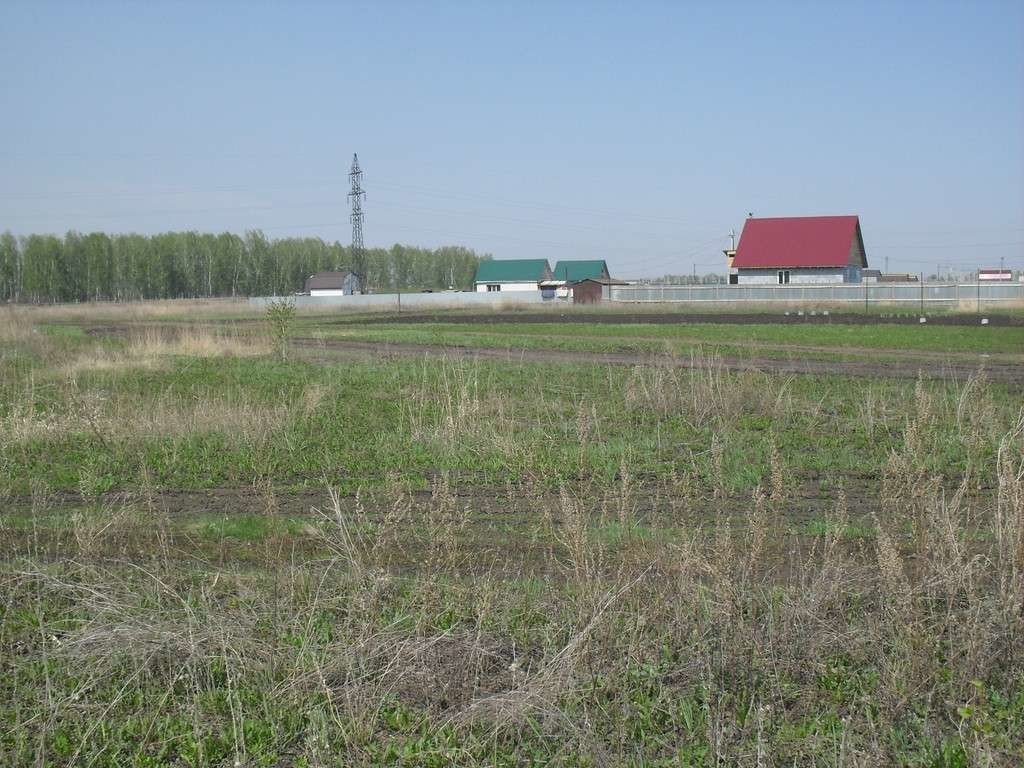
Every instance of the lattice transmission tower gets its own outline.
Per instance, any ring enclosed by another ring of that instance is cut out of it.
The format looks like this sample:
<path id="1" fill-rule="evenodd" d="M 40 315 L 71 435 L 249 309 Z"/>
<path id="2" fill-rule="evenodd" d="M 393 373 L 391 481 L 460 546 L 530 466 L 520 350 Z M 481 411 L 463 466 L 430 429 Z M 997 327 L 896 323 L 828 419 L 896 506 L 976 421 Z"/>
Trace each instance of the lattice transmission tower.
<path id="1" fill-rule="evenodd" d="M 349 176 L 350 176 L 351 191 L 348 195 L 351 206 L 352 239 L 351 243 L 352 261 L 352 270 L 358 278 L 360 286 L 360 293 L 366 293 L 366 260 L 363 241 L 363 219 L 362 202 L 365 198 L 366 193 L 362 188 L 362 172 L 358 160 L 358 155 L 354 154 Z"/>

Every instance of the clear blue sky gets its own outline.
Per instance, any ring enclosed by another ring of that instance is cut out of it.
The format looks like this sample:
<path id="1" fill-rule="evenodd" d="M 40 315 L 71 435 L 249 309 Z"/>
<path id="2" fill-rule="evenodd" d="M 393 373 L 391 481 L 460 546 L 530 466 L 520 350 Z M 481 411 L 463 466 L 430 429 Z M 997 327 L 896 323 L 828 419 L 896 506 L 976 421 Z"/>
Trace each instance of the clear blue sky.
<path id="1" fill-rule="evenodd" d="M 750 210 L 757 215 L 860 214 L 871 265 L 910 271 L 1009 264 L 1024 269 L 1024 2 L 750 3 L 366 3 L 27 3 L 0 3 L 0 227 L 14 232 L 224 230 L 262 229 L 270 236 L 309 235 L 348 243 L 347 174 L 353 151 L 360 154 L 366 186 L 366 244 L 463 244 L 499 257 L 602 258 L 622 277 L 721 270 L 721 250 Z"/>

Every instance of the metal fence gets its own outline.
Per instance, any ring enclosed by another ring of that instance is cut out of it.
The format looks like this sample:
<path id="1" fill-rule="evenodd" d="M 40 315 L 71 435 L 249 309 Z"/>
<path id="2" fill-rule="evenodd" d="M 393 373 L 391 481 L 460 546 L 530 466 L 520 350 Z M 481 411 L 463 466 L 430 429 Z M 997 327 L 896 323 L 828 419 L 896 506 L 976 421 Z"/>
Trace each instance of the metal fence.
<path id="1" fill-rule="evenodd" d="M 720 285 L 704 286 L 650 285 L 610 286 L 610 300 L 619 302 L 768 303 L 779 302 L 797 304 L 890 304 L 969 309 L 975 306 L 997 306 L 1011 302 L 1024 302 L 1024 283 L 987 284 L 983 283 L 951 284 L 909 283 L 857 284 L 813 285 Z"/>

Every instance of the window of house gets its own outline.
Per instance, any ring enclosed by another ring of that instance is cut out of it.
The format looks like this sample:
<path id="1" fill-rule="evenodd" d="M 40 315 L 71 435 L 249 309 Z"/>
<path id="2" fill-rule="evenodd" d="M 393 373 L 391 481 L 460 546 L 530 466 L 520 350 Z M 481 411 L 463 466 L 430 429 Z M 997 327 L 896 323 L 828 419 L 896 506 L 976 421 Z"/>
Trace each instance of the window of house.
<path id="1" fill-rule="evenodd" d="M 500 284 L 487 284 L 487 292 L 495 292 L 501 290 Z"/>
<path id="2" fill-rule="evenodd" d="M 778 270 L 778 284 L 783 285 L 790 283 L 790 270 Z"/>

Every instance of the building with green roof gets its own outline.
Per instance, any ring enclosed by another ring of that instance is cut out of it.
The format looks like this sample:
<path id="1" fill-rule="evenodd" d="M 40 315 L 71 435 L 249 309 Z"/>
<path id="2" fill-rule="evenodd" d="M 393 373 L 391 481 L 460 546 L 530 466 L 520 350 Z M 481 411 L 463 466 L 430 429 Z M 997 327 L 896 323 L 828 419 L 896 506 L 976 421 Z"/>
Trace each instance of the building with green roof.
<path id="1" fill-rule="evenodd" d="M 610 275 L 605 260 L 560 260 L 556 263 L 553 273 L 553 280 L 565 283 L 573 283 L 588 279 L 609 279 Z"/>
<path id="2" fill-rule="evenodd" d="M 513 291 L 539 291 L 541 282 L 552 278 L 552 272 L 547 259 L 519 259 L 517 260 L 486 260 L 479 263 L 474 281 L 476 292 Z"/>

